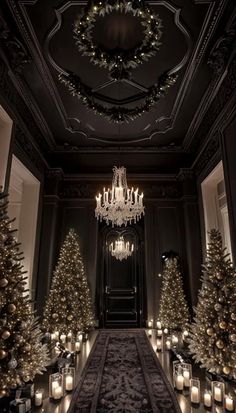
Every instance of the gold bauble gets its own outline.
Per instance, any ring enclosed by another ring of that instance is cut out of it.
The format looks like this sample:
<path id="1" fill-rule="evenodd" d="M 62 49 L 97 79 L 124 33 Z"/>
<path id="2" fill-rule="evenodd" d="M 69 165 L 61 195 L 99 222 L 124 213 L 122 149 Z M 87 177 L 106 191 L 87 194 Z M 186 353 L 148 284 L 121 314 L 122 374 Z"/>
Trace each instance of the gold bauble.
<path id="1" fill-rule="evenodd" d="M 213 335 L 214 331 L 213 328 L 208 328 L 207 331 L 207 335 L 209 335 L 209 336 Z"/>
<path id="2" fill-rule="evenodd" d="M 26 382 L 30 381 L 30 376 L 26 375 L 28 376 L 23 376 L 23 381 Z"/>
<path id="3" fill-rule="evenodd" d="M 225 277 L 224 276 L 221 272 L 217 272 L 216 274 L 216 278 L 219 280 L 221 280 Z"/>
<path id="4" fill-rule="evenodd" d="M 0 350 L 0 360 L 4 359 L 7 355 L 7 352 L 5 350 L 1 349 Z"/>
<path id="5" fill-rule="evenodd" d="M 226 366 L 224 367 L 223 368 L 223 373 L 227 375 L 230 374 L 231 370 L 230 367 Z"/>
<path id="6" fill-rule="evenodd" d="M 2 398 L 6 396 L 7 394 L 6 390 L 4 389 L 0 389 L 0 398 Z"/>
<path id="7" fill-rule="evenodd" d="M 7 308 L 8 313 L 10 313 L 10 314 L 15 312 L 16 311 L 16 307 L 15 304 L 9 304 Z"/>
<path id="8" fill-rule="evenodd" d="M 8 280 L 6 278 L 2 278 L 1 280 L 0 278 L 0 287 L 3 288 L 7 286 L 8 284 Z"/>
<path id="9" fill-rule="evenodd" d="M 226 329 L 227 327 L 227 323 L 225 321 L 221 321 L 219 324 L 219 327 L 222 329 Z"/>
<path id="10" fill-rule="evenodd" d="M 229 337 L 232 342 L 236 342 L 236 334 L 230 334 L 230 336 Z"/>
<path id="11" fill-rule="evenodd" d="M 72 315 L 68 315 L 67 318 L 67 320 L 71 321 L 73 318 L 73 316 Z"/>
<path id="12" fill-rule="evenodd" d="M 222 349 L 224 348 L 224 342 L 221 340 L 217 340 L 216 344 L 217 348 Z"/>
<path id="13" fill-rule="evenodd" d="M 57 319 L 58 318 L 58 314 L 57 313 L 53 313 L 52 316 L 53 319 Z"/>
<path id="14" fill-rule="evenodd" d="M 4 330 L 1 334 L 1 336 L 3 340 L 7 340 L 10 336 L 11 334 L 9 330 Z"/>
<path id="15" fill-rule="evenodd" d="M 220 311 L 222 307 L 222 305 L 217 303 L 217 304 L 214 305 L 214 308 L 216 311 Z"/>
<path id="16" fill-rule="evenodd" d="M 231 319 L 235 321 L 236 321 L 236 313 L 232 313 L 231 315 Z"/>

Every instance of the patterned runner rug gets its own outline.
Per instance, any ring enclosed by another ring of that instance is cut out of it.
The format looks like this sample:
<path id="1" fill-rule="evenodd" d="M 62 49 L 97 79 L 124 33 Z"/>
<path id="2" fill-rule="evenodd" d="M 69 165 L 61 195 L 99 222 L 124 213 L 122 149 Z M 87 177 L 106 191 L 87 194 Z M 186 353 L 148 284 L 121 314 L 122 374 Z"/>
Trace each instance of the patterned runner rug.
<path id="1" fill-rule="evenodd" d="M 130 412 L 135 413 L 181 413 L 175 394 L 164 373 L 157 357 L 151 346 L 144 330 L 103 330 L 99 334 L 88 359 L 80 381 L 74 392 L 68 413 L 126 413 Z"/>

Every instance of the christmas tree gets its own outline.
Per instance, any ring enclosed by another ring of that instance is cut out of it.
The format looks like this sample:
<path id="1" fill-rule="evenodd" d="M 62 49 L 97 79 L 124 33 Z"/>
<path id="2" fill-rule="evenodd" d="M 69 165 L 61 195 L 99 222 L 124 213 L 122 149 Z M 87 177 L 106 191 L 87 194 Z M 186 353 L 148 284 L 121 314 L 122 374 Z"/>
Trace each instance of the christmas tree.
<path id="1" fill-rule="evenodd" d="M 219 231 L 214 229 L 209 232 L 210 240 L 208 245 L 206 261 L 203 270 L 202 285 L 199 294 L 197 307 L 195 309 L 195 315 L 194 322 L 191 327 L 190 342 L 190 351 L 193 355 L 194 359 L 210 372 L 231 377 L 236 378 L 236 274 L 225 248 L 222 247 L 222 239 Z"/>
<path id="2" fill-rule="evenodd" d="M 10 388 L 15 388 L 23 383 L 34 379 L 35 375 L 44 371 L 48 360 L 47 347 L 41 343 L 42 335 L 34 315 L 29 297 L 26 290 L 25 273 L 22 269 L 21 261 L 23 260 L 22 254 L 19 250 L 19 245 L 14 236 L 15 231 L 11 230 L 11 222 L 7 215 L 7 203 L 6 198 L 0 193 L 0 397 L 6 396 Z"/>
<path id="3" fill-rule="evenodd" d="M 94 323 L 91 300 L 91 296 L 85 272 L 82 258 L 80 253 L 79 238 L 75 231 L 71 229 L 66 237 L 61 249 L 58 263 L 53 274 L 52 283 L 48 298 L 45 306 L 43 320 L 43 329 L 48 332 L 52 333 L 55 331 L 66 334 L 71 332 L 75 335 L 78 331 L 85 331 L 92 327 Z"/>
<path id="4" fill-rule="evenodd" d="M 178 263 L 177 258 L 167 258 L 164 264 L 163 278 L 158 318 L 158 321 L 160 321 L 163 328 L 167 328 L 171 331 L 183 331 L 187 327 L 189 320 L 189 313 L 187 304 L 185 299 L 182 280 L 180 272 L 178 268 Z"/>

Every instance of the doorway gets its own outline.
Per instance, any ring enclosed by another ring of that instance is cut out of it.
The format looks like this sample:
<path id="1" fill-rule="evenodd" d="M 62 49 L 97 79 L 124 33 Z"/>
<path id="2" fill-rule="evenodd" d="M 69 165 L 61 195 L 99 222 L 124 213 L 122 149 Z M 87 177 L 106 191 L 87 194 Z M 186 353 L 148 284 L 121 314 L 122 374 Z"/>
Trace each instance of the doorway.
<path id="1" fill-rule="evenodd" d="M 146 311 L 144 308 L 146 293 L 143 270 L 143 254 L 142 227 L 135 228 L 129 227 L 124 229 L 104 228 L 101 232 L 101 267 L 100 282 L 98 286 L 99 296 L 99 302 L 100 326 L 106 328 L 143 327 Z M 125 259 L 121 260 L 111 255 L 110 246 L 119 236 L 123 236 L 125 241 L 128 242 L 134 246 L 132 254 Z"/>

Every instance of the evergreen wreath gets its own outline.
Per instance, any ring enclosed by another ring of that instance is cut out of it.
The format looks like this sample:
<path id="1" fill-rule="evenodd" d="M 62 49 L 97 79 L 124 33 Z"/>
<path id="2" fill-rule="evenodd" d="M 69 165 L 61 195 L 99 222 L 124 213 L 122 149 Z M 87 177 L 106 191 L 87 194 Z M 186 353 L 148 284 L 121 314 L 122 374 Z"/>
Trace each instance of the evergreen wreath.
<path id="1" fill-rule="evenodd" d="M 70 72 L 66 75 L 62 74 L 59 75 L 59 80 L 66 85 L 72 95 L 78 97 L 87 108 L 92 110 L 96 113 L 106 118 L 113 123 L 120 123 L 132 121 L 150 110 L 159 100 L 159 99 L 167 94 L 168 88 L 176 82 L 177 76 L 173 74 L 171 75 L 167 73 L 162 74 L 154 85 L 150 87 L 144 98 L 144 102 L 138 106 L 132 108 L 117 106 L 107 107 L 100 104 L 95 100 L 99 99 L 89 86 L 85 85 L 75 73 Z"/>
<path id="2" fill-rule="evenodd" d="M 122 70 L 133 69 L 156 54 L 161 44 L 160 39 L 162 35 L 162 22 L 158 15 L 152 12 L 143 0 L 135 0 L 131 1 L 123 0 L 106 0 L 100 1 L 94 0 L 85 8 L 74 24 L 74 36 L 78 49 L 84 56 L 88 56 L 91 62 L 101 67 L 107 68 L 110 71 L 119 68 Z M 129 13 L 136 17 L 140 18 L 144 33 L 143 41 L 134 48 L 127 50 L 116 48 L 112 50 L 108 50 L 101 45 L 97 45 L 93 39 L 93 30 L 97 19 L 113 12 L 118 12 Z"/>

